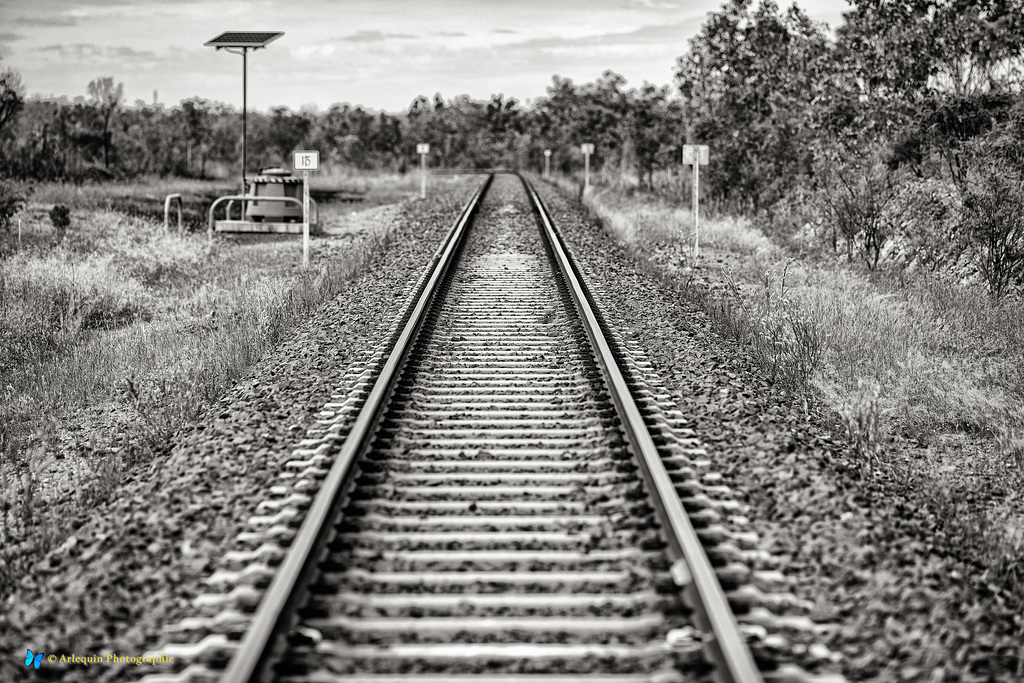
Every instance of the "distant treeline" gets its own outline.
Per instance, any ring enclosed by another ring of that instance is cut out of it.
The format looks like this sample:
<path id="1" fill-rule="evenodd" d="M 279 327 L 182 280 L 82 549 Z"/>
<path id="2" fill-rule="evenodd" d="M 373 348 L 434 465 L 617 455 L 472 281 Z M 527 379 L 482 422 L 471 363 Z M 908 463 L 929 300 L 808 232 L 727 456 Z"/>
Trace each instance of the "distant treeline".
<path id="1" fill-rule="evenodd" d="M 406 112 L 396 115 L 347 104 L 334 104 L 325 111 L 292 111 L 285 106 L 247 113 L 247 154 L 250 173 L 260 167 L 290 164 L 290 151 L 300 148 L 320 149 L 323 162 L 338 167 L 403 171 L 419 163 L 415 144 L 425 142 L 431 145 L 429 164 L 439 168 L 539 167 L 546 147 L 554 150 L 553 167 L 569 171 L 577 155 L 578 140 L 593 141 L 598 147 L 595 164 L 614 159 L 649 174 L 678 154 L 682 110 L 679 102 L 671 99 L 667 87 L 646 86 L 626 90 L 623 77 L 608 72 L 595 83 L 579 86 L 556 76 L 546 98 L 527 110 L 517 100 L 496 94 L 487 102 L 461 96 L 454 99 L 416 97 Z M 215 169 L 239 168 L 241 139 L 240 111 L 232 106 L 195 97 L 172 107 L 138 101 L 130 107 L 122 102 L 122 87 L 108 76 L 89 83 L 89 96 L 66 99 L 11 98 L 15 113 L 0 130 L 0 174 L 23 179 L 79 181 L 90 178 L 123 178 L 146 174 L 206 177 Z"/>
<path id="2" fill-rule="evenodd" d="M 468 98 L 416 97 L 404 113 L 383 113 L 339 103 L 324 111 L 293 111 L 283 106 L 249 114 L 249 168 L 286 164 L 293 148 L 319 148 L 325 162 L 336 166 L 403 171 L 417 162 L 416 143 L 431 143 L 430 164 L 437 167 L 543 167 L 543 149 L 553 149 L 552 167 L 568 172 L 580 168 L 579 143 L 595 143 L 594 169 L 651 187 L 659 170 L 679 167 L 681 145 L 689 141 L 711 145 L 713 162 L 704 175 L 708 197 L 735 207 L 768 211 L 798 188 L 814 188 L 829 181 L 853 183 L 852 167 L 874 167 L 965 183 L 981 150 L 1010 164 L 1020 161 L 1024 126 L 1021 94 L 1024 0 L 856 0 L 833 34 L 794 5 L 783 11 L 772 1 L 730 0 L 709 17 L 677 62 L 674 87 L 628 86 L 622 77 L 610 71 L 592 83 L 578 84 L 555 75 L 545 95 L 528 106 L 499 94 L 484 102 Z M 18 178 L 78 180 L 92 176 L 130 177 L 140 174 L 202 176 L 239 167 L 240 127 L 237 108 L 195 97 L 174 106 L 123 103 L 122 87 L 107 76 L 88 84 L 87 95 L 73 99 L 26 99 L 17 73 L 9 69 L 0 74 L 0 174 Z"/>

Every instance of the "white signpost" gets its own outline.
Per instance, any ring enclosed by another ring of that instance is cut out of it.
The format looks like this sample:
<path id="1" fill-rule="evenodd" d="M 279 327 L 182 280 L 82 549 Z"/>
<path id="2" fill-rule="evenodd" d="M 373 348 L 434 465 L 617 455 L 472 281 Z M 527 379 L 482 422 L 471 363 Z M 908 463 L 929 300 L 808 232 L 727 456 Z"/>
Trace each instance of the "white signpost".
<path id="1" fill-rule="evenodd" d="M 417 143 L 417 153 L 420 154 L 421 160 L 421 199 L 424 199 L 426 195 L 426 156 L 429 152 L 431 146 L 427 143 Z"/>
<path id="2" fill-rule="evenodd" d="M 297 171 L 301 170 L 303 174 L 303 255 L 302 264 L 305 269 L 309 264 L 309 235 L 310 231 L 309 220 L 309 171 L 319 171 L 319 150 L 296 150 L 293 154 L 293 169 Z"/>
<path id="3" fill-rule="evenodd" d="M 589 187 L 589 157 L 594 151 L 594 145 L 591 143 L 583 143 L 581 146 L 581 150 L 585 158 L 585 172 L 584 193 Z"/>
<path id="4" fill-rule="evenodd" d="M 694 240 L 693 265 L 696 266 L 699 253 L 699 166 L 709 164 L 709 145 L 691 145 L 687 144 L 683 146 L 682 163 L 692 165 L 692 200 L 691 200 L 693 216 Z"/>
<path id="5" fill-rule="evenodd" d="M 552 153 L 550 149 L 545 149 L 543 153 L 545 158 L 545 170 L 544 175 L 546 178 L 550 178 L 550 159 Z"/>

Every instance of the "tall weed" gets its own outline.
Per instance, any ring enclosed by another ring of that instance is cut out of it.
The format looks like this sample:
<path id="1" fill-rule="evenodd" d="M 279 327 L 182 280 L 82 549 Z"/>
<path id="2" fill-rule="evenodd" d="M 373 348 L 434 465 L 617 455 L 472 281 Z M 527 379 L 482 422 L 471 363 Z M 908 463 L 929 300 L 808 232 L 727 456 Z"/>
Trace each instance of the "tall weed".
<path id="1" fill-rule="evenodd" d="M 83 331 L 115 327 L 150 317 L 154 300 L 142 283 L 131 277 L 121 276 L 113 267 L 112 256 L 92 256 L 77 262 L 70 260 L 66 252 L 59 250 L 48 255 L 19 254 L 0 262 L 0 373 L 27 360 L 40 359 L 64 349 L 77 340 Z"/>

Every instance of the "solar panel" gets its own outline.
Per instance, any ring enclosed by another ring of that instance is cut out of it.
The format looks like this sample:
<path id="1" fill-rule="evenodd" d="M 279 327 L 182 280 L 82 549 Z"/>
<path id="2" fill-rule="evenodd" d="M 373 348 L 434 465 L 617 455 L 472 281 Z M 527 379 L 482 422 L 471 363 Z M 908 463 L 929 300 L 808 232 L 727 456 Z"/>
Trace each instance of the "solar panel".
<path id="1" fill-rule="evenodd" d="M 235 47 L 236 48 L 256 48 L 263 47 L 284 35 L 284 32 L 256 31 L 248 31 L 244 32 L 234 31 L 227 31 L 204 43 L 204 46 L 213 46 L 217 48 Z"/>

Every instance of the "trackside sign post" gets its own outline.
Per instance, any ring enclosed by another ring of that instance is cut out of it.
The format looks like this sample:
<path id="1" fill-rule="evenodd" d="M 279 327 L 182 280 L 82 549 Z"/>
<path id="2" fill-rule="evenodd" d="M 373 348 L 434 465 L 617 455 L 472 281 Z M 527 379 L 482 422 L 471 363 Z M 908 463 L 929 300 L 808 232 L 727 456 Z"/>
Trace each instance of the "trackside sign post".
<path id="1" fill-rule="evenodd" d="M 319 171 L 319 150 L 296 150 L 293 154 L 293 169 L 297 171 L 301 170 L 303 174 L 303 255 L 302 264 L 305 269 L 309 264 L 309 235 L 310 231 L 309 218 L 309 171 Z"/>
<path id="2" fill-rule="evenodd" d="M 594 145 L 591 143 L 583 143 L 581 146 L 581 150 L 584 155 L 585 163 L 585 172 L 584 193 L 589 187 L 589 160 L 590 156 L 594 151 Z"/>
<path id="3" fill-rule="evenodd" d="M 424 199 L 426 195 L 426 155 L 430 152 L 430 147 L 429 143 L 417 143 L 417 153 L 420 154 L 421 162 L 421 199 Z"/>
<path id="4" fill-rule="evenodd" d="M 550 149 L 545 149 L 543 153 L 545 158 L 545 165 L 544 178 L 550 178 L 550 159 L 552 153 Z"/>
<path id="5" fill-rule="evenodd" d="M 693 261 L 694 267 L 696 267 L 699 251 L 699 166 L 709 164 L 709 145 L 691 145 L 687 144 L 683 146 L 682 163 L 692 165 L 692 200 L 691 200 L 693 216 L 694 242 Z"/>

